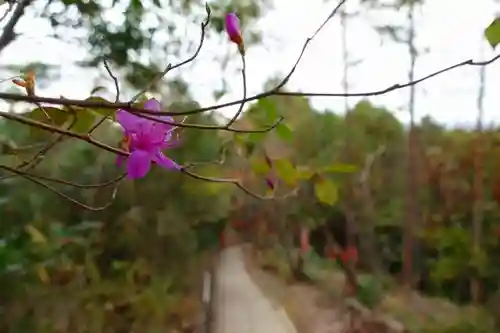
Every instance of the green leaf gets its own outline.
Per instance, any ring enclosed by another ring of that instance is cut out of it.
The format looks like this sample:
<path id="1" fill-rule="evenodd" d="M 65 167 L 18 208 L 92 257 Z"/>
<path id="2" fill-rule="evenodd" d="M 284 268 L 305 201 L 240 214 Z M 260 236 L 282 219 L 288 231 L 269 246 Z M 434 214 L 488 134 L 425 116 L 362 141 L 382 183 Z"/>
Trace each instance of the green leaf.
<path id="1" fill-rule="evenodd" d="M 247 157 L 251 155 L 255 149 L 255 143 L 251 142 L 248 140 L 246 135 L 243 135 L 239 134 L 234 136 L 234 142 L 237 150 L 237 154 L 241 156 L 245 156 Z"/>
<path id="2" fill-rule="evenodd" d="M 0 136 L 0 155 L 14 155 L 18 153 L 18 147 L 16 143 L 12 140 L 6 137 L 2 136 Z"/>
<path id="3" fill-rule="evenodd" d="M 60 127 L 67 123 L 71 119 L 70 114 L 66 111 L 62 109 L 54 107 L 45 107 L 41 108 L 36 108 L 30 112 L 23 114 L 27 118 L 38 121 L 43 123 Z M 36 127 L 30 127 L 30 134 L 33 136 L 47 135 L 49 131 L 42 130 Z"/>
<path id="4" fill-rule="evenodd" d="M 244 156 L 248 157 L 252 155 L 255 150 L 256 146 L 255 143 L 251 142 L 245 142 L 243 146 L 244 148 Z"/>
<path id="5" fill-rule="evenodd" d="M 471 257 L 469 261 L 469 266 L 474 270 L 476 274 L 483 276 L 484 276 L 488 273 L 488 269 L 490 266 L 487 253 L 479 249 L 473 249 L 471 255 Z"/>
<path id="6" fill-rule="evenodd" d="M 100 281 L 101 281 L 101 275 L 99 269 L 93 259 L 91 255 L 87 253 L 85 256 L 85 263 L 84 261 L 85 271 L 87 276 L 91 282 L 92 283 L 96 283 Z"/>
<path id="7" fill-rule="evenodd" d="M 329 205 L 333 205 L 337 202 L 338 198 L 338 189 L 336 185 L 331 180 L 327 179 L 319 179 L 315 184 L 314 188 L 315 194 L 318 200 L 323 203 Z"/>
<path id="8" fill-rule="evenodd" d="M 331 165 L 324 168 L 323 169 L 324 172 L 341 173 L 354 173 L 358 171 L 358 167 L 354 165 L 337 163 Z"/>
<path id="9" fill-rule="evenodd" d="M 49 124 L 53 122 L 55 125 L 60 126 L 67 122 L 69 115 L 65 110 L 55 107 L 44 107 L 42 108 L 36 108 L 27 114 L 24 115 L 31 119 L 39 121 L 45 123 Z"/>
<path id="10" fill-rule="evenodd" d="M 78 224 L 71 227 L 70 229 L 74 231 L 79 231 L 79 232 L 83 231 L 94 230 L 101 228 L 103 224 L 101 222 L 91 221 L 83 221 Z"/>
<path id="11" fill-rule="evenodd" d="M 258 107 L 263 109 L 265 111 L 264 118 L 266 120 L 270 122 L 275 122 L 278 117 L 278 113 L 276 105 L 276 103 L 269 99 L 260 99 L 258 103 Z"/>
<path id="12" fill-rule="evenodd" d="M 49 284 L 50 282 L 50 278 L 48 274 L 46 269 L 43 264 L 36 264 L 35 267 L 37 274 L 40 280 L 45 284 Z"/>
<path id="13" fill-rule="evenodd" d="M 139 0 L 133 0 L 130 2 L 130 6 L 135 10 L 141 11 L 143 10 L 143 6 L 141 1 Z"/>
<path id="14" fill-rule="evenodd" d="M 489 43 L 493 49 L 500 43 L 500 18 L 495 18 L 495 20 L 485 29 L 484 34 L 486 39 Z"/>
<path id="15" fill-rule="evenodd" d="M 128 269 L 130 265 L 131 264 L 127 261 L 117 260 L 113 260 L 111 265 L 112 269 L 118 271 L 126 269 Z"/>
<path id="16" fill-rule="evenodd" d="M 279 138 L 288 142 L 290 142 L 293 138 L 293 133 L 291 129 L 284 123 L 280 123 L 275 129 L 277 134 Z"/>
<path id="17" fill-rule="evenodd" d="M 248 133 L 247 137 L 246 138 L 247 141 L 253 143 L 257 143 L 255 144 L 262 142 L 266 137 L 267 133 Z"/>
<path id="18" fill-rule="evenodd" d="M 315 173 L 315 171 L 313 170 L 308 169 L 308 168 L 301 167 L 297 169 L 297 174 L 300 179 L 306 180 L 311 178 Z"/>
<path id="19" fill-rule="evenodd" d="M 89 109 L 82 109 L 78 111 L 77 112 L 77 120 L 75 124 L 71 129 L 73 131 L 80 133 L 87 133 L 92 127 L 96 118 L 96 114 Z"/>
<path id="20" fill-rule="evenodd" d="M 77 107 L 71 106 L 73 107 L 64 107 L 63 110 L 68 116 L 67 127 L 73 120 L 73 115 L 77 116 L 76 117 L 76 121 L 74 125 L 69 130 L 80 133 L 86 133 L 90 130 L 93 125 L 96 118 L 96 113 L 92 109 Z"/>
<path id="21" fill-rule="evenodd" d="M 143 94 L 142 94 L 137 98 L 135 103 L 133 105 L 135 106 L 137 102 L 139 106 L 137 107 L 143 107 L 146 101 L 148 101 L 150 99 L 146 93 L 145 93 Z"/>
<path id="22" fill-rule="evenodd" d="M 97 107 L 93 108 L 86 108 L 89 110 L 97 114 L 103 115 L 107 115 L 114 118 L 114 115 L 116 111 L 116 109 L 108 108 L 102 108 Z M 90 97 L 85 100 L 103 104 L 112 104 L 111 102 L 101 97 L 93 96 Z"/>
<path id="23" fill-rule="evenodd" d="M 265 160 L 266 159 L 260 158 L 253 158 L 251 161 L 251 166 L 253 171 L 257 174 L 261 175 L 265 175 L 269 173 L 271 169 Z"/>
<path id="24" fill-rule="evenodd" d="M 289 160 L 285 159 L 281 159 L 273 161 L 274 167 L 277 174 L 280 178 L 282 180 L 288 185 L 293 186 L 295 186 L 298 180 L 298 174 L 296 169 Z"/>
<path id="25" fill-rule="evenodd" d="M 26 232 L 30 235 L 32 242 L 40 244 L 45 244 L 47 243 L 47 239 L 46 238 L 38 229 L 31 225 L 26 225 L 25 228 Z"/>

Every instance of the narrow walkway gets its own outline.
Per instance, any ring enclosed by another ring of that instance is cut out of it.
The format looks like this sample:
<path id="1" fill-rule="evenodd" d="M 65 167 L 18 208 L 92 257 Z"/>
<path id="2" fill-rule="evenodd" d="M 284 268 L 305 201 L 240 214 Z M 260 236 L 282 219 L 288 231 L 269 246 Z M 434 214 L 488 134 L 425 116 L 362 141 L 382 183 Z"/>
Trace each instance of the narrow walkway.
<path id="1" fill-rule="evenodd" d="M 275 309 L 270 302 L 262 293 L 258 286 L 253 282 L 245 269 L 242 249 L 236 246 L 224 250 L 221 256 L 220 265 L 218 269 L 217 292 L 217 301 L 215 315 L 215 333 L 296 333 L 296 330 L 283 309 Z"/>

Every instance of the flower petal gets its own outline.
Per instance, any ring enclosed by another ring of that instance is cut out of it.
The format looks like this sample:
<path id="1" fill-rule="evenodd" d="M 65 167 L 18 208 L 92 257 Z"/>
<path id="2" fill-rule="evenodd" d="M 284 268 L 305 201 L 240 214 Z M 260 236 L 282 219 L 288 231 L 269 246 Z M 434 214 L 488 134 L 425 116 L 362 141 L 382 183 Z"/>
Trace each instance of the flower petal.
<path id="1" fill-rule="evenodd" d="M 161 112 L 162 110 L 161 103 L 157 100 L 153 98 L 145 102 L 144 107 L 145 109 L 156 112 Z M 161 115 L 160 116 L 148 115 L 152 118 L 160 120 L 169 122 L 173 122 L 174 121 L 172 117 L 171 116 Z M 169 129 L 173 126 L 166 124 L 162 123 L 163 126 L 168 126 Z"/>
<path id="2" fill-rule="evenodd" d="M 116 113 L 116 119 L 120 125 L 124 128 L 126 132 L 139 132 L 144 125 L 143 124 L 147 123 L 149 119 L 143 118 L 141 118 L 125 110 L 121 109 L 119 109 Z"/>
<path id="3" fill-rule="evenodd" d="M 150 110 L 151 111 L 160 112 L 161 110 L 161 103 L 157 100 L 155 98 L 151 98 L 153 99 L 150 99 L 144 103 L 144 109 Z"/>
<path id="4" fill-rule="evenodd" d="M 142 150 L 134 150 L 129 156 L 127 160 L 127 174 L 128 178 L 132 179 L 141 178 L 147 174 L 150 169 L 151 163 L 151 155 L 149 152 Z"/>
<path id="5" fill-rule="evenodd" d="M 163 149 L 168 149 L 177 148 L 182 142 L 177 132 L 175 136 L 170 133 L 166 136 L 164 143 L 163 141 L 163 143 L 160 148 Z"/>
<path id="6" fill-rule="evenodd" d="M 237 44 L 239 44 L 242 42 L 239 19 L 235 13 L 228 13 L 225 19 L 226 31 L 231 41 L 232 41 Z"/>
<path id="7" fill-rule="evenodd" d="M 141 141 L 150 143 L 149 145 L 158 147 L 162 146 L 168 136 L 168 133 L 170 129 L 169 125 L 164 124 L 160 123 L 154 123 L 148 128 L 148 132 L 142 133 Z"/>
<path id="8" fill-rule="evenodd" d="M 160 166 L 167 169 L 173 170 L 177 170 L 181 169 L 181 166 L 169 158 L 164 155 L 159 149 L 153 157 L 153 161 L 157 163 Z"/>

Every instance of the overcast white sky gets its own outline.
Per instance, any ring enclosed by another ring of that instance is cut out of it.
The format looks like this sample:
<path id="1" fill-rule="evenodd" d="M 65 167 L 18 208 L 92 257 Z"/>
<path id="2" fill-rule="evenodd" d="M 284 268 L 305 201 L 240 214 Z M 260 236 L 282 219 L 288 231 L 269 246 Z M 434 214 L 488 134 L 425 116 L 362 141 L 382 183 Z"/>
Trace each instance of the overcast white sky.
<path id="1" fill-rule="evenodd" d="M 417 77 L 470 58 L 479 59 L 491 57 L 494 53 L 484 42 L 482 32 L 493 18 L 497 10 L 493 0 L 427 0 L 418 15 L 418 44 L 420 49 L 429 48 L 429 52 L 418 59 L 416 71 Z M 248 52 L 247 61 L 249 94 L 260 93 L 263 84 L 271 75 L 288 71 L 298 55 L 306 37 L 310 35 L 331 11 L 337 2 L 317 0 L 275 0 L 275 9 L 267 13 L 259 25 L 264 31 L 264 47 L 255 47 Z M 398 83 L 406 83 L 409 60 L 405 47 L 382 39 L 370 26 L 376 22 L 387 22 L 397 18 L 365 13 L 349 22 L 349 52 L 354 60 L 364 60 L 351 70 L 350 83 L 353 92 L 376 90 Z M 0 62 L 20 64 L 35 60 L 56 64 L 62 64 L 64 77 L 60 80 L 38 94 L 71 97 L 86 97 L 93 85 L 93 78 L 88 72 L 77 69 L 71 63 L 84 52 L 78 47 L 43 38 L 49 28 L 43 19 L 27 17 L 19 23 L 17 31 L 23 33 L 22 37 L 2 53 Z M 451 125 L 462 125 L 474 122 L 477 112 L 476 101 L 479 73 L 479 68 L 464 67 L 419 85 L 416 108 L 418 117 L 430 114 L 436 119 Z M 336 17 L 325 28 L 310 45 L 301 64 L 287 87 L 291 90 L 314 92 L 341 92 L 342 58 L 340 19 Z M 232 52 L 234 56 L 229 65 L 239 69 L 240 63 L 234 46 L 225 41 L 222 46 L 213 42 L 206 45 L 196 63 L 186 70 L 186 76 L 196 99 L 203 105 L 211 105 L 215 102 L 212 96 L 213 88 L 220 84 L 219 66 L 211 66 L 214 52 Z M 500 121 L 499 94 L 497 90 L 500 86 L 500 61 L 487 67 L 487 86 L 485 104 L 485 116 L 487 121 Z M 408 120 L 406 102 L 409 90 L 405 89 L 371 100 L 395 111 L 399 119 Z M 343 111 L 343 100 L 339 98 L 314 98 L 313 103 L 316 108 Z M 241 80 L 237 72 L 232 72 L 228 80 L 233 90 L 222 98 L 220 102 L 238 99 L 241 93 Z M 356 11 L 359 0 L 347 0 L 348 11 Z M 351 106 L 357 100 L 351 99 Z M 226 113 L 235 112 L 230 108 Z"/>

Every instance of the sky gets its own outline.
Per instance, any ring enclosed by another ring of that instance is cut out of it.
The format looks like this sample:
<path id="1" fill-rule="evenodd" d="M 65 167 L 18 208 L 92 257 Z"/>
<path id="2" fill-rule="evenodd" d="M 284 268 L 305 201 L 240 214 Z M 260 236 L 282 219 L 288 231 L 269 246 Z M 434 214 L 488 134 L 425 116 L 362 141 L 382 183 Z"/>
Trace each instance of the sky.
<path id="1" fill-rule="evenodd" d="M 417 78 L 470 58 L 477 60 L 489 58 L 495 54 L 483 39 L 483 30 L 491 22 L 500 6 L 495 7 L 494 0 L 428 0 L 417 12 L 417 46 L 419 50 L 428 50 L 417 59 L 416 72 Z M 311 0 L 274 0 L 274 9 L 268 12 L 257 25 L 263 30 L 263 44 L 249 49 L 246 57 L 248 94 L 261 93 L 263 85 L 270 76 L 287 73 L 297 58 L 306 38 L 312 34 L 336 5 L 335 1 Z M 380 37 L 372 27 L 377 23 L 404 22 L 405 12 L 394 13 L 390 16 L 383 13 L 361 11 L 359 16 L 348 20 L 348 49 L 351 60 L 361 62 L 350 70 L 349 79 L 350 91 L 359 92 L 377 90 L 408 81 L 409 56 L 405 46 Z M 98 72 L 79 69 L 72 64 L 81 58 L 85 51 L 75 44 L 68 44 L 45 37 L 50 28 L 45 20 L 28 15 L 18 23 L 17 31 L 23 35 L 0 55 L 0 64 L 21 64 L 31 61 L 39 61 L 61 65 L 63 74 L 60 80 L 39 91 L 41 96 L 56 96 L 63 95 L 68 98 L 85 98 L 94 85 L 94 77 Z M 477 94 L 479 83 L 479 67 L 462 67 L 425 82 L 417 86 L 416 109 L 417 119 L 429 114 L 440 122 L 452 126 L 466 126 L 474 124 L 477 114 Z M 287 90 L 307 92 L 342 92 L 343 67 L 340 17 L 335 17 L 310 44 L 298 68 L 287 86 Z M 225 102 L 241 98 L 241 78 L 237 71 L 241 66 L 235 46 L 224 40 L 222 47 L 219 40 L 206 43 L 196 62 L 184 70 L 183 74 L 189 83 L 195 99 L 201 104 L 207 106 L 215 103 L 212 92 L 221 83 L 221 73 L 218 65 L 213 65 L 213 53 L 230 52 L 229 70 L 225 74 L 231 90 L 217 102 Z M 500 60 L 486 68 L 485 122 L 500 122 L 499 94 L 495 91 L 500 85 Z M 409 90 L 403 89 L 369 100 L 393 110 L 396 116 L 406 123 L 409 119 L 407 105 Z M 320 110 L 332 110 L 343 113 L 344 103 L 343 98 L 312 98 L 312 105 Z M 351 12 L 360 11 L 358 0 L 347 0 L 346 11 Z M 234 107 L 223 110 L 224 114 L 230 115 L 235 112 Z M 353 105 L 360 99 L 352 98 L 348 102 Z M 186 31 L 191 35 L 198 31 Z"/>

